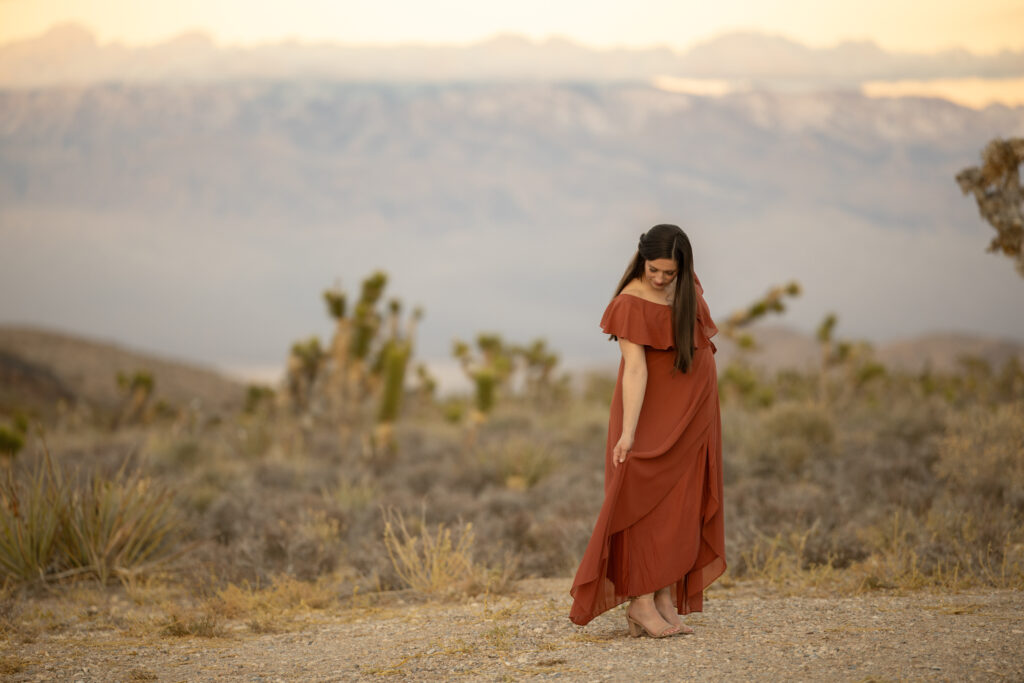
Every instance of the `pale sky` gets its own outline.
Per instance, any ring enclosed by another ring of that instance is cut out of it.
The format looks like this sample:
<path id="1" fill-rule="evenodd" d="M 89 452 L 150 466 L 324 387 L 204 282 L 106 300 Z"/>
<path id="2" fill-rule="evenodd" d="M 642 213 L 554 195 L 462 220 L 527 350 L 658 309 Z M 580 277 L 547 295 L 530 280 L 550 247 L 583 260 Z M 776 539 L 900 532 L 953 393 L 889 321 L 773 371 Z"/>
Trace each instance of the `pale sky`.
<path id="1" fill-rule="evenodd" d="M 992 53 L 1004 49 L 1024 49 L 1024 3 L 1020 0 L 858 0 L 724 0 L 696 2 L 689 0 L 510 0 L 498 3 L 487 0 L 295 0 L 284 2 L 255 2 L 251 0 L 0 0 L 0 43 L 35 36 L 58 22 L 76 21 L 94 30 L 102 43 L 114 41 L 135 45 L 155 43 L 191 30 L 204 30 L 222 44 L 252 44 L 295 39 L 303 42 L 382 43 L 471 43 L 502 33 L 513 33 L 536 39 L 560 36 L 594 47 L 663 45 L 681 49 L 726 31 L 751 30 L 783 35 L 814 47 L 830 46 L 844 40 L 872 40 L 890 50 L 928 52 L 959 46 L 977 53 Z"/>

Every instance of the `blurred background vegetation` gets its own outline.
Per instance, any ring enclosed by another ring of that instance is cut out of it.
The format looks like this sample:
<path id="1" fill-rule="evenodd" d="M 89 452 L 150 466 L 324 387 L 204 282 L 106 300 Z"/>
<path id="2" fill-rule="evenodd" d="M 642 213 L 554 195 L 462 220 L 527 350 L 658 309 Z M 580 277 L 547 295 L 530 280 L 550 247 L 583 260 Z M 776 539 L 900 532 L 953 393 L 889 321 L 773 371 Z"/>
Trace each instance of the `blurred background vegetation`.
<path id="1" fill-rule="evenodd" d="M 130 586 L 153 578 L 238 597 L 239 586 L 319 586 L 335 599 L 403 588 L 431 594 L 502 592 L 520 577 L 570 577 L 577 565 L 603 497 L 603 457 L 614 374 L 597 372 L 573 377 L 559 369 L 559 356 L 540 338 L 520 343 L 482 332 L 472 344 L 455 339 L 452 350 L 471 385 L 466 395 L 437 396 L 435 379 L 415 358 L 416 325 L 425 311 L 407 311 L 399 297 L 386 298 L 387 274 L 370 273 L 355 296 L 336 287 L 324 292 L 325 313 L 337 324 L 331 340 L 297 340 L 287 356 L 287 379 L 280 388 L 250 385 L 231 402 L 159 400 L 160 376 L 144 368 L 110 377 L 119 398 L 107 403 L 70 400 L 54 389 L 54 403 L 5 401 L 0 426 L 3 477 L 0 493 L 0 574 L 10 590 L 85 580 Z M 846 591 L 888 588 L 988 586 L 1024 587 L 1024 369 L 1016 356 L 996 368 L 981 358 L 963 357 L 955 371 L 900 372 L 874 360 L 870 345 L 837 337 L 838 316 L 826 315 L 817 333 L 820 363 L 815 369 L 769 373 L 749 361 L 757 342 L 756 320 L 785 310 L 785 301 L 802 293 L 796 282 L 773 288 L 743 311 L 720 316 L 723 337 L 736 341 L 737 351 L 719 371 L 723 407 L 728 569 L 723 585 L 748 577 L 801 591 L 814 586 Z"/>

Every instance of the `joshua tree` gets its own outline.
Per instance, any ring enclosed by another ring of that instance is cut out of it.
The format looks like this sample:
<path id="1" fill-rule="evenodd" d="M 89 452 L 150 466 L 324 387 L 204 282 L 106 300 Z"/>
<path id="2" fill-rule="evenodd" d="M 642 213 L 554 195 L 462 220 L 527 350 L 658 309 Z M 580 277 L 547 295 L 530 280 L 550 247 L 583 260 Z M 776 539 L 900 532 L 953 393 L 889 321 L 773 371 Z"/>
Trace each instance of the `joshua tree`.
<path id="1" fill-rule="evenodd" d="M 499 334 L 481 333 L 477 338 L 478 358 L 474 358 L 469 345 L 460 340 L 453 341 L 453 356 L 458 359 L 464 371 L 474 385 L 475 411 L 473 415 L 476 421 L 483 421 L 495 405 L 498 387 L 508 379 L 513 368 L 513 351 L 506 347 Z"/>
<path id="2" fill-rule="evenodd" d="M 781 313 L 785 311 L 784 296 L 794 297 L 799 296 L 802 290 L 799 282 L 793 281 L 785 285 L 773 287 L 761 298 L 755 301 L 746 308 L 732 313 L 720 327 L 722 334 L 735 342 L 742 349 L 753 349 L 756 344 L 751 334 L 741 330 L 770 312 L 775 313 Z"/>
<path id="3" fill-rule="evenodd" d="M 837 316 L 833 313 L 828 313 L 819 326 L 816 335 L 821 351 L 821 362 L 819 378 L 819 400 L 826 404 L 829 400 L 827 378 L 829 369 L 839 366 L 845 367 L 847 375 L 846 385 L 858 389 L 871 380 L 886 375 L 886 367 L 873 359 L 873 349 L 868 342 L 852 342 L 835 338 L 834 331 L 838 321 Z"/>
<path id="4" fill-rule="evenodd" d="M 745 403 L 766 406 L 774 401 L 774 393 L 769 386 L 760 383 L 757 372 L 749 365 L 745 352 L 755 349 L 756 343 L 752 334 L 742 330 L 769 313 L 781 313 L 785 311 L 785 297 L 796 297 L 802 292 L 800 284 L 793 281 L 785 285 L 773 287 L 762 297 L 743 309 L 732 313 L 719 327 L 723 336 L 735 342 L 739 351 L 736 359 L 731 362 L 722 375 L 722 384 L 726 394 L 738 395 Z"/>
<path id="5" fill-rule="evenodd" d="M 378 270 L 364 280 L 354 306 L 350 306 L 348 296 L 338 285 L 322 293 L 328 314 L 335 320 L 335 331 L 329 346 L 323 351 L 316 339 L 294 345 L 289 361 L 288 380 L 292 404 L 297 411 L 329 416 L 347 435 L 351 427 L 375 418 L 378 443 L 390 444 L 391 426 L 399 415 L 408 365 L 412 355 L 416 326 L 422 315 L 422 309 L 414 309 L 402 330 L 402 302 L 395 298 L 388 302 L 386 320 L 379 311 L 378 306 L 387 283 L 387 274 Z"/>
<path id="6" fill-rule="evenodd" d="M 300 411 L 307 410 L 311 403 L 313 386 L 322 364 L 324 355 L 318 337 L 314 336 L 304 341 L 296 342 L 292 345 L 288 360 L 286 375 L 286 380 L 288 395 L 295 410 Z"/>
<path id="7" fill-rule="evenodd" d="M 1024 159 L 1024 138 L 1013 138 L 1005 140 L 997 138 L 988 143 L 982 153 L 983 166 L 965 168 L 955 177 L 964 194 L 971 193 L 976 199 L 981 216 L 997 231 L 988 248 L 989 252 L 1001 252 L 1015 261 L 1016 271 L 1024 278 L 1024 189 L 1021 185 L 1019 169 Z"/>
<path id="8" fill-rule="evenodd" d="M 130 376 L 119 371 L 116 376 L 116 381 L 119 388 L 125 396 L 125 402 L 120 416 L 119 423 L 126 423 L 141 420 L 152 397 L 154 389 L 154 378 L 150 372 L 143 370 L 138 370 Z"/>
<path id="9" fill-rule="evenodd" d="M 552 375 L 559 360 L 558 354 L 551 351 L 543 338 L 537 338 L 528 346 L 515 349 L 515 354 L 521 361 L 525 378 L 525 388 L 527 393 L 542 403 L 549 401 L 553 394 Z"/>

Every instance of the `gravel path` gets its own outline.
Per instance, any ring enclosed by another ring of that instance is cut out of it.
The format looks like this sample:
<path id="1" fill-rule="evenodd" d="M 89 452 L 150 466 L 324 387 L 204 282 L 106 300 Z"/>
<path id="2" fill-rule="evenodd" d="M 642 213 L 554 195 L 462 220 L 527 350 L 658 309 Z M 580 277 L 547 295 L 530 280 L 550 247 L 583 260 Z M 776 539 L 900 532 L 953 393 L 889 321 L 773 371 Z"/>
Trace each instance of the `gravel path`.
<path id="1" fill-rule="evenodd" d="M 96 630 L 78 628 L 38 634 L 27 643 L 13 638 L 3 642 L 5 679 L 16 681 L 189 681 L 212 680 L 269 681 L 430 680 L 488 680 L 554 679 L 575 681 L 676 680 L 738 681 L 743 680 L 879 681 L 899 680 L 1024 681 L 1024 592 L 1006 590 L 957 593 L 916 592 L 903 595 L 875 593 L 843 598 L 788 597 L 748 584 L 709 592 L 704 612 L 685 619 L 697 633 L 664 639 L 628 638 L 621 607 L 578 629 L 567 620 L 569 580 L 522 581 L 515 595 L 455 604 L 392 604 L 383 608 L 358 608 L 306 613 L 284 633 L 255 634 L 245 623 L 231 624 L 224 638 L 172 637 L 151 632 L 138 635 L 110 624 Z"/>

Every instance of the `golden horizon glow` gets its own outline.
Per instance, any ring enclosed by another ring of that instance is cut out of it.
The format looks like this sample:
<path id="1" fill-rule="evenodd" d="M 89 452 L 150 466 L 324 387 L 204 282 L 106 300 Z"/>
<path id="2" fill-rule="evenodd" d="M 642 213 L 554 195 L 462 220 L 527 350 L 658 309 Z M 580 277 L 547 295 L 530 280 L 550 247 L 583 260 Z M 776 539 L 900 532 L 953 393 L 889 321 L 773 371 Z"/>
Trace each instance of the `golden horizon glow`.
<path id="1" fill-rule="evenodd" d="M 992 104 L 1002 104 L 1012 107 L 1024 105 L 1024 78 L 1002 79 L 957 78 L 951 79 L 881 81 L 873 81 L 862 83 L 861 90 L 866 96 L 875 98 L 888 97 L 931 97 L 945 99 L 969 108 L 980 109 Z"/>
<path id="2" fill-rule="evenodd" d="M 79 22 L 94 32 L 101 43 L 117 42 L 129 45 L 153 44 L 196 30 L 209 34 L 219 45 L 250 45 L 288 41 L 358 44 L 469 44 L 503 34 L 514 34 L 537 40 L 560 36 L 594 48 L 667 46 L 679 50 L 724 33 L 743 30 L 781 35 L 813 47 L 826 47 L 850 40 L 869 40 L 891 51 L 932 52 L 958 47 L 980 54 L 1024 49 L 1024 5 L 1017 0 L 978 0 L 974 3 L 936 3 L 919 0 L 863 0 L 859 3 L 786 0 L 768 3 L 745 0 L 720 0 L 716 4 L 666 0 L 635 0 L 630 4 L 605 0 L 526 0 L 497 4 L 479 0 L 436 0 L 426 3 L 403 0 L 379 0 L 373 3 L 350 0 L 294 0 L 286 5 L 236 0 L 182 0 L 176 3 L 140 3 L 136 0 L 0 0 L 0 44 L 31 38 L 62 22 Z"/>

